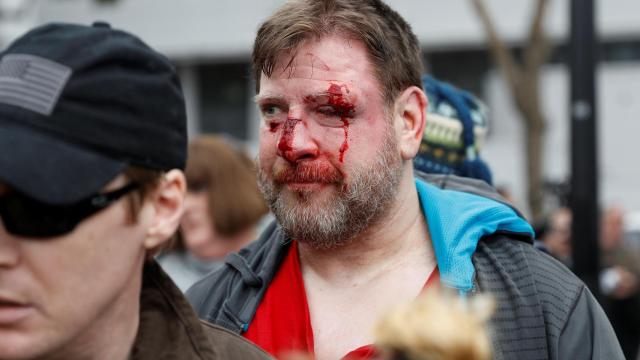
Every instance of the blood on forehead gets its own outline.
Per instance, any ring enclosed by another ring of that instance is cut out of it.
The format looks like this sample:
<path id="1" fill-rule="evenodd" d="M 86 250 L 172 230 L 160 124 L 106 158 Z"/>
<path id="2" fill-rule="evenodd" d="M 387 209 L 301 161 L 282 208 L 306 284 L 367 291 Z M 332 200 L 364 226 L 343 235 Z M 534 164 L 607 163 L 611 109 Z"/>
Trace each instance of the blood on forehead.
<path id="1" fill-rule="evenodd" d="M 345 98 L 345 94 L 351 93 L 346 85 L 338 85 L 332 83 L 327 91 L 329 95 L 328 103 L 333 106 L 337 113 L 342 119 L 343 121 L 347 118 L 352 118 L 354 115 L 355 104 Z M 342 90 L 344 88 L 344 95 Z"/>

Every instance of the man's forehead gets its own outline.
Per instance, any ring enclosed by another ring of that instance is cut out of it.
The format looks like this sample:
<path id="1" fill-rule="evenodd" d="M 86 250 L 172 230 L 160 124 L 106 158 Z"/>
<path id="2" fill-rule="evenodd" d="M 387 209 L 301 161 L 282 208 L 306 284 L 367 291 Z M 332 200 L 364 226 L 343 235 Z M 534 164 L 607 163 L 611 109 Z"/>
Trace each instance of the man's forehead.
<path id="1" fill-rule="evenodd" d="M 292 97 L 304 99 L 326 96 L 330 88 L 340 88 L 343 96 L 351 98 L 361 98 L 366 97 L 370 99 L 377 98 L 381 92 L 381 86 L 373 70 L 364 45 L 345 44 L 346 39 L 333 37 L 315 41 L 300 47 L 294 55 L 282 56 L 278 59 L 271 77 L 262 72 L 260 82 L 260 89 L 255 99 L 258 103 L 265 99 L 272 101 L 282 101 L 291 100 Z M 344 49 L 350 49 L 355 51 L 345 53 Z"/>
<path id="2" fill-rule="evenodd" d="M 9 188 L 8 185 L 4 184 L 5 183 L 0 182 L 0 196 L 1 196 L 8 193 L 9 192 Z"/>
<path id="3" fill-rule="evenodd" d="M 371 68 L 371 64 L 368 58 L 366 47 L 358 40 L 338 35 L 329 35 L 321 38 L 307 41 L 298 47 L 295 52 L 285 52 L 276 58 L 274 71 L 271 77 L 288 77 L 318 79 L 324 79 L 344 73 L 357 72 Z"/>

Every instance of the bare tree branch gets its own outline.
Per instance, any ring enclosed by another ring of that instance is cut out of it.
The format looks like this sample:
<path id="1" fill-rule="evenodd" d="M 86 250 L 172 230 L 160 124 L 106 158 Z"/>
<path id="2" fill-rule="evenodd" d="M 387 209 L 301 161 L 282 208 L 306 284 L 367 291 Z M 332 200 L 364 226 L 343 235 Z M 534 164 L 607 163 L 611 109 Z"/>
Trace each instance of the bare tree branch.
<path id="1" fill-rule="evenodd" d="M 542 197 L 542 157 L 545 120 L 541 110 L 539 90 L 539 79 L 540 69 L 547 59 L 550 51 L 550 45 L 545 36 L 543 24 L 548 0 L 537 0 L 535 11 L 531 24 L 528 42 L 525 47 L 522 64 L 518 63 L 498 35 L 486 8 L 483 0 L 471 0 L 478 15 L 486 31 L 490 48 L 497 65 L 511 88 L 514 104 L 519 111 L 526 130 L 526 148 L 525 152 L 527 168 L 528 196 L 529 205 L 534 219 L 539 219 L 542 215 L 543 208 Z"/>
<path id="2" fill-rule="evenodd" d="M 471 0 L 486 30 L 490 47 L 499 66 L 504 72 L 511 87 L 515 89 L 516 84 L 520 82 L 521 74 L 521 70 L 514 60 L 511 54 L 504 43 L 499 37 L 487 10 L 483 0 Z"/>
<path id="3" fill-rule="evenodd" d="M 525 68 L 530 69 L 535 69 L 540 67 L 545 62 L 549 55 L 551 47 L 544 32 L 543 22 L 546 8 L 547 8 L 548 0 L 537 0 L 535 14 L 532 21 L 530 29 L 529 42 L 525 50 L 524 59 Z"/>

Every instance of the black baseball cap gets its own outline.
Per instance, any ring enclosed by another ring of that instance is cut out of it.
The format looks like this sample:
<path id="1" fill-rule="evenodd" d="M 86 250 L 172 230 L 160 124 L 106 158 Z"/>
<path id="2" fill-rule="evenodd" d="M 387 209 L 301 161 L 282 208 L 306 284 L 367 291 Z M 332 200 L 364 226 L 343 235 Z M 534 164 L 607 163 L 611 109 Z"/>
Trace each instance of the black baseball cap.
<path id="1" fill-rule="evenodd" d="M 161 171 L 184 168 L 187 148 L 186 117 L 184 98 L 175 69 L 168 59 L 152 49 L 138 38 L 126 32 L 112 29 L 107 23 L 95 23 L 91 26 L 54 23 L 33 29 L 18 39 L 0 54 L 0 181 L 37 200 L 54 205 L 74 203 L 95 193 L 130 165 Z"/>

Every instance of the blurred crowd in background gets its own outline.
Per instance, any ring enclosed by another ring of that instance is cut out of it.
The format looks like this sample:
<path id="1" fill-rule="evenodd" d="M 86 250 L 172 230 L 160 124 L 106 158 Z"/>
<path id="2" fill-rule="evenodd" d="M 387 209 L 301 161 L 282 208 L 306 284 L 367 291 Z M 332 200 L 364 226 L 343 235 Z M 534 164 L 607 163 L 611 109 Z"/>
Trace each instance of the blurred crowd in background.
<path id="1" fill-rule="evenodd" d="M 599 277 L 601 296 L 599 300 L 613 325 L 626 357 L 632 359 L 637 358 L 640 341 L 640 248 L 639 237 L 640 233 L 633 223 L 634 219 L 621 206 L 613 204 L 602 209 L 600 213 L 600 226 L 601 232 L 599 239 L 601 271 Z M 551 211 L 536 227 L 536 239 L 538 248 L 554 257 L 572 269 L 572 211 L 563 201 L 559 201 L 559 206 Z"/>

